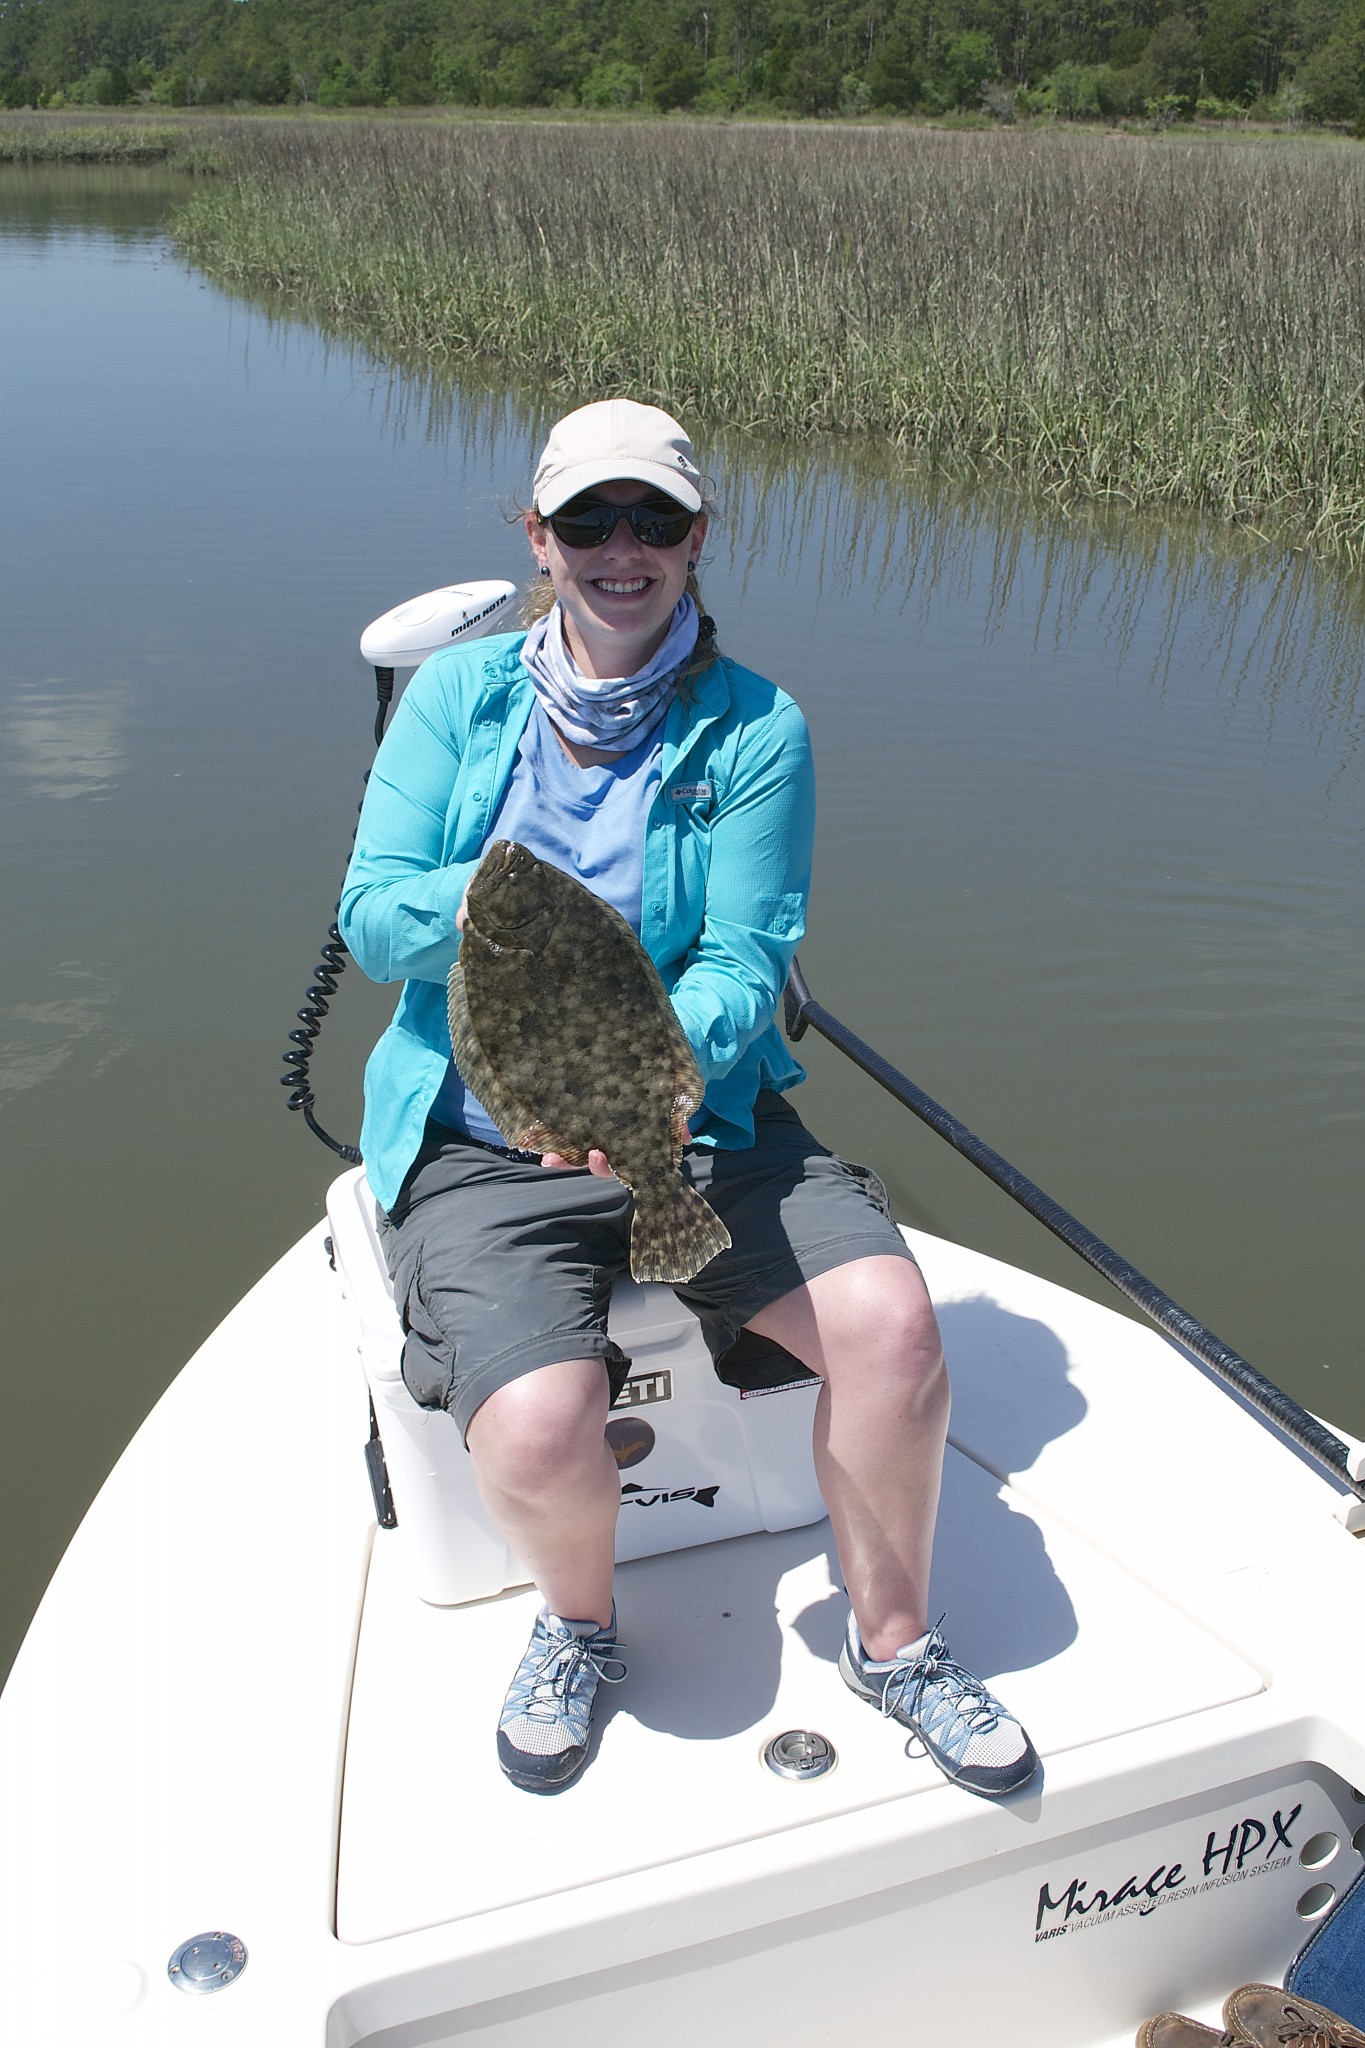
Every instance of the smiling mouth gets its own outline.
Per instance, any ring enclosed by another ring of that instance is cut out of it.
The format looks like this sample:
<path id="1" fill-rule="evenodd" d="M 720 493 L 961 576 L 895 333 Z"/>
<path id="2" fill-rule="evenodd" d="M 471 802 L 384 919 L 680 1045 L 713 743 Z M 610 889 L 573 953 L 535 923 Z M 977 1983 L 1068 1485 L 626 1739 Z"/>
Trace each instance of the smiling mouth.
<path id="1" fill-rule="evenodd" d="M 611 579 L 601 578 L 593 579 L 593 587 L 612 595 L 630 595 L 639 594 L 651 586 L 652 579 L 645 577 L 631 579 Z"/>

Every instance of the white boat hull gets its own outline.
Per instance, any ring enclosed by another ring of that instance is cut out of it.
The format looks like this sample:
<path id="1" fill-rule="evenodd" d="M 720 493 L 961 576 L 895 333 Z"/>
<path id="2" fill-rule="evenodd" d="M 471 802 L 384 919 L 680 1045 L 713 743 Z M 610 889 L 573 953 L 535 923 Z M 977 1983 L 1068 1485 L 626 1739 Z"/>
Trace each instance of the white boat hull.
<path id="1" fill-rule="evenodd" d="M 1027 2048 L 1108 2048 L 1167 2006 L 1210 2017 L 1237 1981 L 1278 1977 L 1310 1929 L 1315 1887 L 1344 1891 L 1365 1842 L 1365 1656 L 1359 1627 L 1365 1551 L 1334 1518 L 1334 1490 L 1162 1338 L 1059 1288 L 943 1242 L 909 1232 L 940 1308 L 956 1392 L 936 1574 L 957 1654 L 989 1676 L 1025 1719 L 1045 1759 L 1042 1786 L 997 1807 L 954 1790 L 841 1685 L 832 1661 L 842 1616 L 823 1525 L 754 1534 L 622 1565 L 618 1599 L 632 1663 L 583 1779 L 557 1800 L 520 1796 L 497 1773 L 491 1726 L 535 1604 L 525 1589 L 451 1608 L 417 1598 L 395 1534 L 377 1533 L 360 1450 L 370 1427 L 353 1323 L 317 1229 L 264 1278 L 187 1367 L 123 1455 L 56 1574 L 0 1702 L 0 1903 L 7 2034 L 20 2048 L 215 2043 L 221 2048 L 521 2048 L 646 2037 L 652 2045 L 846 2040 L 853 2010 L 928 2040 L 948 2029 Z M 198 1998 L 174 1988 L 166 1964 L 183 1941 L 211 1929 L 238 1935 L 248 1957 L 238 1981 Z M 762 1768 L 763 1743 L 791 1726 L 819 1729 L 840 1756 L 828 1777 L 790 1784 Z"/>

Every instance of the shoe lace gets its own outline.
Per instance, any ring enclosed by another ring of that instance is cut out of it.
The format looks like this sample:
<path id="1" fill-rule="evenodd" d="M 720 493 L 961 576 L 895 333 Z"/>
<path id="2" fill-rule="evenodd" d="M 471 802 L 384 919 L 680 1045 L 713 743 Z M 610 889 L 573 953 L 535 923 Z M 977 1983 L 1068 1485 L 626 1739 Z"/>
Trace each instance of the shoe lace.
<path id="1" fill-rule="evenodd" d="M 517 1686 L 516 1711 L 535 1719 L 557 1718 L 561 1703 L 577 1691 L 590 1671 L 596 1679 L 610 1684 L 621 1683 L 627 1675 L 627 1664 L 615 1653 L 624 1645 L 595 1642 L 592 1637 L 568 1636 L 552 1640 L 540 1662 L 521 1674 Z"/>
<path id="2" fill-rule="evenodd" d="M 1321 2027 L 1296 2005 L 1286 2003 L 1281 2010 L 1289 2025 L 1277 2033 L 1277 2039 L 1283 2048 L 1345 2048 L 1344 2039 L 1334 2030 Z"/>
<path id="3" fill-rule="evenodd" d="M 918 1658 L 895 1663 L 882 1685 L 881 1710 L 885 1717 L 892 1717 L 902 1705 L 910 1717 L 918 1717 L 924 1693 L 931 1684 L 951 1706 L 957 1719 L 976 1731 L 985 1733 L 997 1725 L 997 1704 L 982 1682 L 950 1656 L 940 1631 L 942 1619 L 941 1615 Z M 912 1735 L 906 1743 L 906 1754 L 912 1756 L 922 1752 L 923 1744 L 916 1750 L 917 1736 Z"/>

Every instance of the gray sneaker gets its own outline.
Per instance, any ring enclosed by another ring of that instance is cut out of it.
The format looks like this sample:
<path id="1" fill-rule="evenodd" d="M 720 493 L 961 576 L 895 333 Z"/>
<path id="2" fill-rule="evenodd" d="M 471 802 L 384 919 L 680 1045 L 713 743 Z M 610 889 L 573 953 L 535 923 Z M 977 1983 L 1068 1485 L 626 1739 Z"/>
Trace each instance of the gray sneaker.
<path id="1" fill-rule="evenodd" d="M 535 1791 L 557 1790 L 571 1781 L 586 1761 L 592 1708 L 598 1682 L 618 1683 L 626 1677 L 626 1666 L 617 1654 L 615 1611 L 609 1626 L 601 1629 L 593 1620 L 563 1620 L 542 1607 L 523 1657 L 506 1696 L 497 1736 L 498 1758 L 505 1775 L 520 1788 Z"/>
<path id="2" fill-rule="evenodd" d="M 863 1648 L 852 1612 L 839 1662 L 840 1673 L 853 1692 L 908 1728 L 946 1778 L 984 1796 L 999 1797 L 1023 1787 L 1038 1770 L 1039 1759 L 1024 1729 L 985 1685 L 952 1659 L 938 1625 L 917 1643 L 901 1649 L 893 1660 L 879 1661 L 868 1658 Z"/>

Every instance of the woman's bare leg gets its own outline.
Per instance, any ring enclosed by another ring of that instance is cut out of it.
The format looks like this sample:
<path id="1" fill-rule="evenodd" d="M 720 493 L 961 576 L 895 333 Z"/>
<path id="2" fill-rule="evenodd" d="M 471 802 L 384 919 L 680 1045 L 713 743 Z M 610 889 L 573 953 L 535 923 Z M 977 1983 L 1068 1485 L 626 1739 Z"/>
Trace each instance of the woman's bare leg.
<path id="1" fill-rule="evenodd" d="M 612 1616 L 615 1527 L 620 1501 L 619 1472 L 604 1435 L 609 1408 L 608 1376 L 600 1358 L 585 1358 L 548 1365 L 498 1389 L 476 1410 L 466 1436 L 480 1495 L 497 1530 L 527 1566 L 550 1612 L 565 1619 L 590 1620 L 606 1627 Z"/>
<path id="2" fill-rule="evenodd" d="M 814 1430 L 816 1468 L 864 1649 L 873 1659 L 887 1659 L 926 1630 L 929 1573 L 949 1410 L 949 1391 L 936 1320 L 918 1267 L 893 1256 L 871 1256 L 816 1277 L 756 1315 L 748 1327 L 777 1342 L 825 1380 L 817 1402 Z"/>

